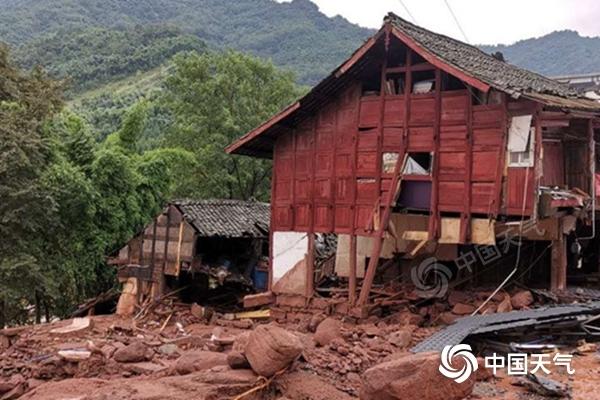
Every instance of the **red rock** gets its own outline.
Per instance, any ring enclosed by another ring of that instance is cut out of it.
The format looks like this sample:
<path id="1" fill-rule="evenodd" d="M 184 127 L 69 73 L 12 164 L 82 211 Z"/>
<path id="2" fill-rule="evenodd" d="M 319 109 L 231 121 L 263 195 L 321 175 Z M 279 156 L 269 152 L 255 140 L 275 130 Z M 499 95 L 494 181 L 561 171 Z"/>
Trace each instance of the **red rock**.
<path id="1" fill-rule="evenodd" d="M 327 318 L 318 325 L 313 338 L 316 343 L 320 346 L 324 346 L 328 344 L 333 340 L 337 338 L 341 337 L 341 321 L 333 318 Z"/>
<path id="2" fill-rule="evenodd" d="M 245 355 L 254 371 L 261 376 L 269 377 L 288 366 L 291 363 L 300 355 L 303 350 L 303 345 L 298 337 L 282 328 L 272 325 L 261 325 L 251 332 L 245 351 Z"/>
<path id="3" fill-rule="evenodd" d="M 404 325 L 414 325 L 418 326 L 422 324 L 424 319 L 421 315 L 413 313 L 409 311 L 402 311 L 392 316 L 390 320 L 391 323 L 398 323 Z"/>
<path id="4" fill-rule="evenodd" d="M 473 305 L 461 303 L 457 303 L 453 308 L 451 312 L 457 315 L 469 315 L 473 313 L 476 309 Z"/>
<path id="5" fill-rule="evenodd" d="M 362 383 L 360 391 L 360 400 L 392 400 L 409 399 L 432 400 L 458 400 L 469 396 L 472 392 L 475 381 L 474 374 L 464 382 L 460 384 L 451 379 L 445 377 L 439 372 L 440 358 L 439 353 L 433 352 L 406 355 L 407 356 L 379 364 L 365 371 L 362 376 Z M 460 369 L 464 362 L 463 358 L 458 357 L 453 360 L 453 366 Z"/>
<path id="6" fill-rule="evenodd" d="M 393 345 L 399 348 L 405 348 L 410 344 L 412 339 L 412 335 L 414 328 L 407 327 L 394 332 L 388 335 L 387 340 Z"/>
<path id="7" fill-rule="evenodd" d="M 304 308 L 306 305 L 306 299 L 304 296 L 296 295 L 291 295 L 279 294 L 276 298 L 276 304 L 279 306 L 285 306 L 295 308 Z"/>
<path id="8" fill-rule="evenodd" d="M 10 341 L 9 337 L 3 334 L 0 334 L 0 353 L 1 353 L 7 350 L 10 346 Z"/>
<path id="9" fill-rule="evenodd" d="M 527 290 L 523 290 L 518 292 L 512 296 L 511 300 L 511 304 L 514 309 L 522 309 L 529 306 L 535 301 L 531 292 Z"/>
<path id="10" fill-rule="evenodd" d="M 118 362 L 125 363 L 146 361 L 150 359 L 152 352 L 146 345 L 141 342 L 135 342 L 127 346 L 119 349 L 114 352 L 113 359 Z"/>
<path id="11" fill-rule="evenodd" d="M 459 291 L 453 290 L 455 291 L 450 292 L 449 296 L 448 297 L 448 304 L 453 307 L 458 304 L 461 303 L 467 303 L 471 300 L 469 294 Z"/>
<path id="12" fill-rule="evenodd" d="M 242 353 L 244 352 L 248 342 L 251 332 L 247 331 L 240 334 L 236 337 L 232 347 L 232 351 L 237 351 Z"/>
<path id="13" fill-rule="evenodd" d="M 126 365 L 125 368 L 126 370 L 134 373 L 140 375 L 149 375 L 163 371 L 168 368 L 162 365 L 150 362 L 141 362 L 139 363 L 131 363 Z"/>
<path id="14" fill-rule="evenodd" d="M 330 308 L 331 304 L 330 301 L 324 298 L 321 298 L 313 297 L 310 303 L 310 307 L 314 309 L 326 311 Z"/>
<path id="15" fill-rule="evenodd" d="M 250 308 L 262 306 L 271 304 L 275 301 L 275 297 L 273 293 L 269 291 L 261 293 L 248 295 L 244 296 L 243 302 L 244 308 Z"/>
<path id="16" fill-rule="evenodd" d="M 507 294 L 505 294 L 504 300 L 498 304 L 497 308 L 497 312 L 500 313 L 509 312 L 513 310 L 510 296 Z"/>
<path id="17" fill-rule="evenodd" d="M 441 314 L 440 315 L 438 320 L 442 323 L 446 325 L 451 325 L 458 319 L 462 317 L 451 312 L 445 312 Z"/>
<path id="18" fill-rule="evenodd" d="M 312 316 L 309 322 L 308 327 L 311 332 L 315 332 L 318 326 L 322 321 L 326 319 L 326 316 L 322 313 L 317 313 Z"/>
<path id="19" fill-rule="evenodd" d="M 484 358 L 480 357 L 477 357 L 478 367 L 477 371 L 475 371 L 475 377 L 476 381 L 486 381 L 490 379 L 494 376 L 492 370 L 487 368 L 485 368 L 485 362 Z"/>
<path id="20" fill-rule="evenodd" d="M 227 362 L 229 366 L 233 369 L 246 369 L 250 368 L 250 365 L 248 361 L 244 355 L 241 352 L 233 351 L 227 355 Z"/>
<path id="21" fill-rule="evenodd" d="M 12 376 L 8 380 L 4 380 L 0 379 L 0 395 L 10 391 L 14 389 L 19 385 L 20 385 L 25 382 L 25 380 L 22 375 L 18 374 L 16 374 Z"/>
<path id="22" fill-rule="evenodd" d="M 278 321 L 282 321 L 286 319 L 286 311 L 280 308 L 272 307 L 270 309 L 270 318 L 273 320 Z"/>
<path id="23" fill-rule="evenodd" d="M 201 320 L 203 319 L 207 316 L 207 312 L 205 308 L 201 306 L 196 303 L 193 303 L 190 309 L 191 314 L 196 318 Z"/>
<path id="24" fill-rule="evenodd" d="M 175 363 L 175 368 L 178 373 L 182 375 L 198 371 L 207 370 L 220 365 L 227 365 L 227 355 L 218 352 L 204 351 L 190 351 L 183 354 Z"/>

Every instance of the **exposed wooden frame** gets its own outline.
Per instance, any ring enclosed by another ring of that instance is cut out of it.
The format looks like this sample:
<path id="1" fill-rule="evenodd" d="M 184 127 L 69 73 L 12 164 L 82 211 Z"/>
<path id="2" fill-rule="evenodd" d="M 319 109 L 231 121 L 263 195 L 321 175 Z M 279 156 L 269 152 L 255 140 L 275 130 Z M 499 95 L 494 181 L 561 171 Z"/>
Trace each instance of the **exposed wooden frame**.
<path id="1" fill-rule="evenodd" d="M 567 282 L 567 244 L 565 238 L 565 236 L 562 231 L 562 219 L 559 219 L 558 226 L 558 239 L 552 241 L 551 256 L 551 277 L 550 290 L 557 291 L 566 289 Z"/>
<path id="2" fill-rule="evenodd" d="M 166 287 L 164 272 L 167 267 L 168 259 L 168 254 L 169 240 L 171 217 L 171 207 L 170 203 L 167 207 L 166 221 L 165 238 L 165 243 L 163 255 L 163 261 L 161 269 L 161 274 L 159 282 L 158 295 L 164 294 Z"/>
<path id="3" fill-rule="evenodd" d="M 501 99 L 503 110 L 503 117 L 501 123 L 501 129 L 502 135 L 501 146 L 499 150 L 499 156 L 496 173 L 496 177 L 494 185 L 494 191 L 495 195 L 494 201 L 495 203 L 493 208 L 491 207 L 492 218 L 496 218 L 502 211 L 502 203 L 503 195 L 502 186 L 505 168 L 507 163 L 506 155 L 506 151 L 508 143 L 508 121 L 509 115 L 507 94 L 502 93 Z"/>
<path id="4" fill-rule="evenodd" d="M 445 63 L 404 33 L 392 26 L 391 29 L 391 33 L 401 40 L 406 45 L 416 52 L 427 61 L 436 67 L 452 75 L 483 92 L 488 92 L 490 88 L 489 85 L 469 75 L 455 67 Z"/>
<path id="5" fill-rule="evenodd" d="M 459 243 L 467 243 L 470 235 L 471 208 L 472 202 L 472 176 L 473 144 L 473 102 L 471 89 L 467 86 L 466 118 L 467 134 L 465 146 L 465 170 L 464 181 L 466 196 L 463 212 L 461 216 L 460 235 Z"/>
<path id="6" fill-rule="evenodd" d="M 429 234 L 429 239 L 432 240 L 438 237 L 439 219 L 439 213 L 438 209 L 439 199 L 439 170 L 440 142 L 441 106 L 441 69 L 435 69 L 435 105 L 433 131 L 433 142 L 434 147 L 433 151 L 432 180 L 432 186 L 430 204 L 430 209 L 431 213 L 430 217 L 428 230 Z"/>
<path id="7" fill-rule="evenodd" d="M 349 304 L 351 307 L 355 305 L 356 301 L 357 277 L 357 237 L 354 232 L 350 235 L 349 258 L 349 289 L 348 296 Z"/>
<path id="8" fill-rule="evenodd" d="M 182 219 L 180 223 L 179 229 L 178 240 L 176 258 L 176 276 L 179 276 L 181 268 L 181 249 L 183 237 L 183 233 L 184 225 L 185 221 Z"/>

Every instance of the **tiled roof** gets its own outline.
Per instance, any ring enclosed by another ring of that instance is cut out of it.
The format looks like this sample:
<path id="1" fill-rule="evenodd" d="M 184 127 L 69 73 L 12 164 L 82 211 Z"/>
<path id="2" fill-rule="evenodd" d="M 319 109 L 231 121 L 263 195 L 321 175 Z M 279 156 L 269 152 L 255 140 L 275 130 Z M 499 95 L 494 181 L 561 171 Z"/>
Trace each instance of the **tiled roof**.
<path id="1" fill-rule="evenodd" d="M 522 94 L 530 92 L 542 94 L 548 94 L 563 97 L 580 97 L 577 91 L 564 84 L 531 71 L 526 70 L 500 60 L 484 52 L 476 47 L 440 34 L 435 33 L 404 20 L 393 13 L 389 13 L 388 18 L 394 27 L 411 38 L 419 45 L 442 61 L 483 82 L 498 90 L 513 94 Z"/>
<path id="2" fill-rule="evenodd" d="M 239 238 L 243 237 L 266 238 L 268 234 L 270 219 L 270 207 L 268 203 L 253 201 L 231 200 L 176 200 L 170 203 L 176 206 L 183 214 L 185 219 L 190 223 L 200 236 L 209 237 L 216 237 Z"/>

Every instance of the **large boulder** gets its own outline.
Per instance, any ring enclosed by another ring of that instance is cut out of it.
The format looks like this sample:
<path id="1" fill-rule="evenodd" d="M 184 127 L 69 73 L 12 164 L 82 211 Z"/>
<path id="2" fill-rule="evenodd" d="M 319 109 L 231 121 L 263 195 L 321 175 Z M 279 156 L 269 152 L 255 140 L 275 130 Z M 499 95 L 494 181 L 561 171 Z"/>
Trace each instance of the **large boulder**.
<path id="1" fill-rule="evenodd" d="M 144 343 L 140 342 L 135 342 L 125 347 L 119 349 L 114 352 L 113 357 L 115 361 L 123 363 L 130 363 L 146 361 L 152 358 L 152 350 L 147 347 Z"/>
<path id="2" fill-rule="evenodd" d="M 333 318 L 326 318 L 318 325 L 313 338 L 317 345 L 324 346 L 329 344 L 333 340 L 337 338 L 341 337 L 341 321 Z"/>
<path id="3" fill-rule="evenodd" d="M 522 290 L 513 295 L 511 299 L 511 304 L 514 309 L 522 309 L 531 305 L 534 301 L 533 295 L 530 291 L 526 290 Z"/>
<path id="4" fill-rule="evenodd" d="M 444 376 L 439 372 L 440 354 L 435 352 L 429 352 L 407 355 L 403 357 L 379 364 L 365 371 L 362 376 L 362 383 L 360 391 L 360 400 L 390 400 L 409 399 L 432 400 L 458 400 L 469 396 L 472 392 L 475 381 L 475 373 L 471 375 L 466 381 L 460 384 L 451 379 Z M 465 361 L 460 357 L 455 357 L 452 361 L 453 367 L 461 369 Z"/>
<path id="5" fill-rule="evenodd" d="M 303 349 L 302 343 L 298 337 L 282 328 L 272 325 L 260 325 L 249 336 L 245 351 L 245 355 L 253 370 L 261 376 L 270 377 L 290 364 L 302 353 Z"/>
<path id="6" fill-rule="evenodd" d="M 175 368 L 178 373 L 183 375 L 198 371 L 207 370 L 220 365 L 227 365 L 227 355 L 223 353 L 207 351 L 190 351 L 185 353 L 179 358 L 177 360 L 175 364 Z"/>

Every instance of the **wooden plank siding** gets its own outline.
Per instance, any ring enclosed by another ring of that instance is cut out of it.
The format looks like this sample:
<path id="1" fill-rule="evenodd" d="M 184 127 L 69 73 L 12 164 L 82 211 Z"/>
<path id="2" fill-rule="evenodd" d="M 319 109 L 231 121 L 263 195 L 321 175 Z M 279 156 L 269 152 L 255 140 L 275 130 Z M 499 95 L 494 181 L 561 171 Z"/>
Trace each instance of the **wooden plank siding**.
<path id="1" fill-rule="evenodd" d="M 391 175 L 382 168 L 382 159 L 385 153 L 428 152 L 433 154 L 434 177 L 419 176 L 406 178 L 432 182 L 431 209 L 438 219 L 441 214 L 460 214 L 463 220 L 461 234 L 462 241 L 467 243 L 470 215 L 497 215 L 500 210 L 505 169 L 505 154 L 508 108 L 502 94 L 500 103 L 484 104 L 471 94 L 475 88 L 446 90 L 441 85 L 448 77 L 446 72 L 435 69 L 437 87 L 441 90 L 437 101 L 435 90 L 429 93 L 413 94 L 406 90 L 400 94 L 384 94 L 383 84 L 378 95 L 362 95 L 362 82 L 358 79 L 333 95 L 328 102 L 291 129 L 277 138 L 275 144 L 272 209 L 273 231 L 332 232 L 343 234 L 374 235 L 373 216 L 381 214 L 383 200 L 390 189 Z M 523 169 L 511 168 L 506 178 L 507 188 L 504 212 L 521 215 L 522 195 Z M 396 73 L 405 73 L 405 86 L 412 88 L 411 67 L 390 67 Z M 420 73 L 436 67 L 414 59 Z M 431 236 L 439 236 L 439 222 L 432 221 Z"/>

